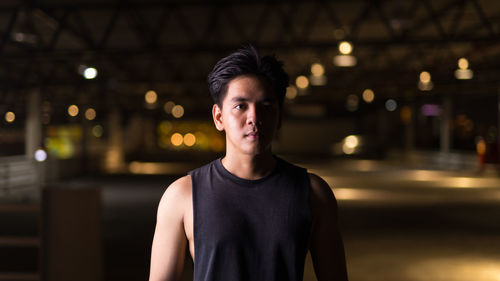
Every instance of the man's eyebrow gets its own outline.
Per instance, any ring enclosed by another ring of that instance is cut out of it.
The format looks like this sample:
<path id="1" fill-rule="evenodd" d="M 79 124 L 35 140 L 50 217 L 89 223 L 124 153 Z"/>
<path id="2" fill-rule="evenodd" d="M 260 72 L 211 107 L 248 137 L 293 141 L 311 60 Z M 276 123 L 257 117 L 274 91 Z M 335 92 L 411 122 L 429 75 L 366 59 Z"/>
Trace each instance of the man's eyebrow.
<path id="1" fill-rule="evenodd" d="M 244 97 L 240 97 L 236 96 L 238 97 L 234 97 L 230 100 L 234 102 L 248 101 L 249 99 Z"/>

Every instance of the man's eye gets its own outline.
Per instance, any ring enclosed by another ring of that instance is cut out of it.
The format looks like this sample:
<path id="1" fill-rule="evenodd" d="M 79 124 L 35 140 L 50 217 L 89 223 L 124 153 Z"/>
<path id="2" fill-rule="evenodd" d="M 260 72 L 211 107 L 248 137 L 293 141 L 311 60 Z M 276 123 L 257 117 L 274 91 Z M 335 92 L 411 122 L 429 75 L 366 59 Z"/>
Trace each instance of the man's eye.
<path id="1" fill-rule="evenodd" d="M 243 104 L 238 104 L 234 107 L 237 109 L 242 109 L 246 106 Z"/>

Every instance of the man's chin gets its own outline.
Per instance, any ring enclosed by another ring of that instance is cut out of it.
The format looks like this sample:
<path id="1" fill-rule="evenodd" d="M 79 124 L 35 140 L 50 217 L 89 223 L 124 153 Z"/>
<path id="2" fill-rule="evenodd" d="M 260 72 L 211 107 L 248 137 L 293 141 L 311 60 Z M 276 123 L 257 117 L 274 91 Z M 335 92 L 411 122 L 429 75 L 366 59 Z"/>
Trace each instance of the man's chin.
<path id="1" fill-rule="evenodd" d="M 245 154 L 250 155 L 256 156 L 264 154 L 271 153 L 271 149 L 270 148 L 260 147 L 253 147 L 251 148 L 245 149 L 244 152 Z"/>

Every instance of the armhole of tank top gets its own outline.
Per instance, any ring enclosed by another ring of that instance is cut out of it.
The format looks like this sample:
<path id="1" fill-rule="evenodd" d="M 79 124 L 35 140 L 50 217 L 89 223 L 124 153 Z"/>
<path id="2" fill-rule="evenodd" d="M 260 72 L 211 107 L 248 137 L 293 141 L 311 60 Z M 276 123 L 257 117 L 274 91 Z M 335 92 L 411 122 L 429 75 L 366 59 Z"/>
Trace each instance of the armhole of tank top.
<path id="1" fill-rule="evenodd" d="M 307 187 L 306 193 L 307 199 L 307 205 L 309 210 L 310 222 L 310 226 L 308 238 L 307 243 L 307 251 L 309 251 L 314 227 L 314 215 L 311 202 L 311 198 L 312 190 L 311 181 L 309 173 L 307 169 L 303 168 L 304 169 Z"/>
<path id="2" fill-rule="evenodd" d="M 192 224 L 193 228 L 193 239 L 194 255 L 193 262 L 196 261 L 196 256 L 198 251 L 196 250 L 197 244 L 196 242 L 197 238 L 197 224 L 198 218 L 196 205 L 197 199 L 198 201 L 195 185 L 196 180 L 195 171 L 191 171 L 187 174 L 189 174 L 191 178 L 191 195 L 193 216 L 193 220 Z"/>

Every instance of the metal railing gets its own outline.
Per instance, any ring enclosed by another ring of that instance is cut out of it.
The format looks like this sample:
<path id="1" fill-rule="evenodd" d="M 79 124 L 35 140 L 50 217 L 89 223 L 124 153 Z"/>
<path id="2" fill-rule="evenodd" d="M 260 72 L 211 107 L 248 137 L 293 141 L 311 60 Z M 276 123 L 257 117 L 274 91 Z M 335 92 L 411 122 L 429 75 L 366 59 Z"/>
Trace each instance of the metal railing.
<path id="1" fill-rule="evenodd" d="M 0 157 L 0 198 L 9 196 L 16 193 L 22 192 L 23 190 L 35 188 L 38 184 L 39 180 L 36 164 L 34 160 L 28 159 L 24 155 L 20 156 Z"/>

